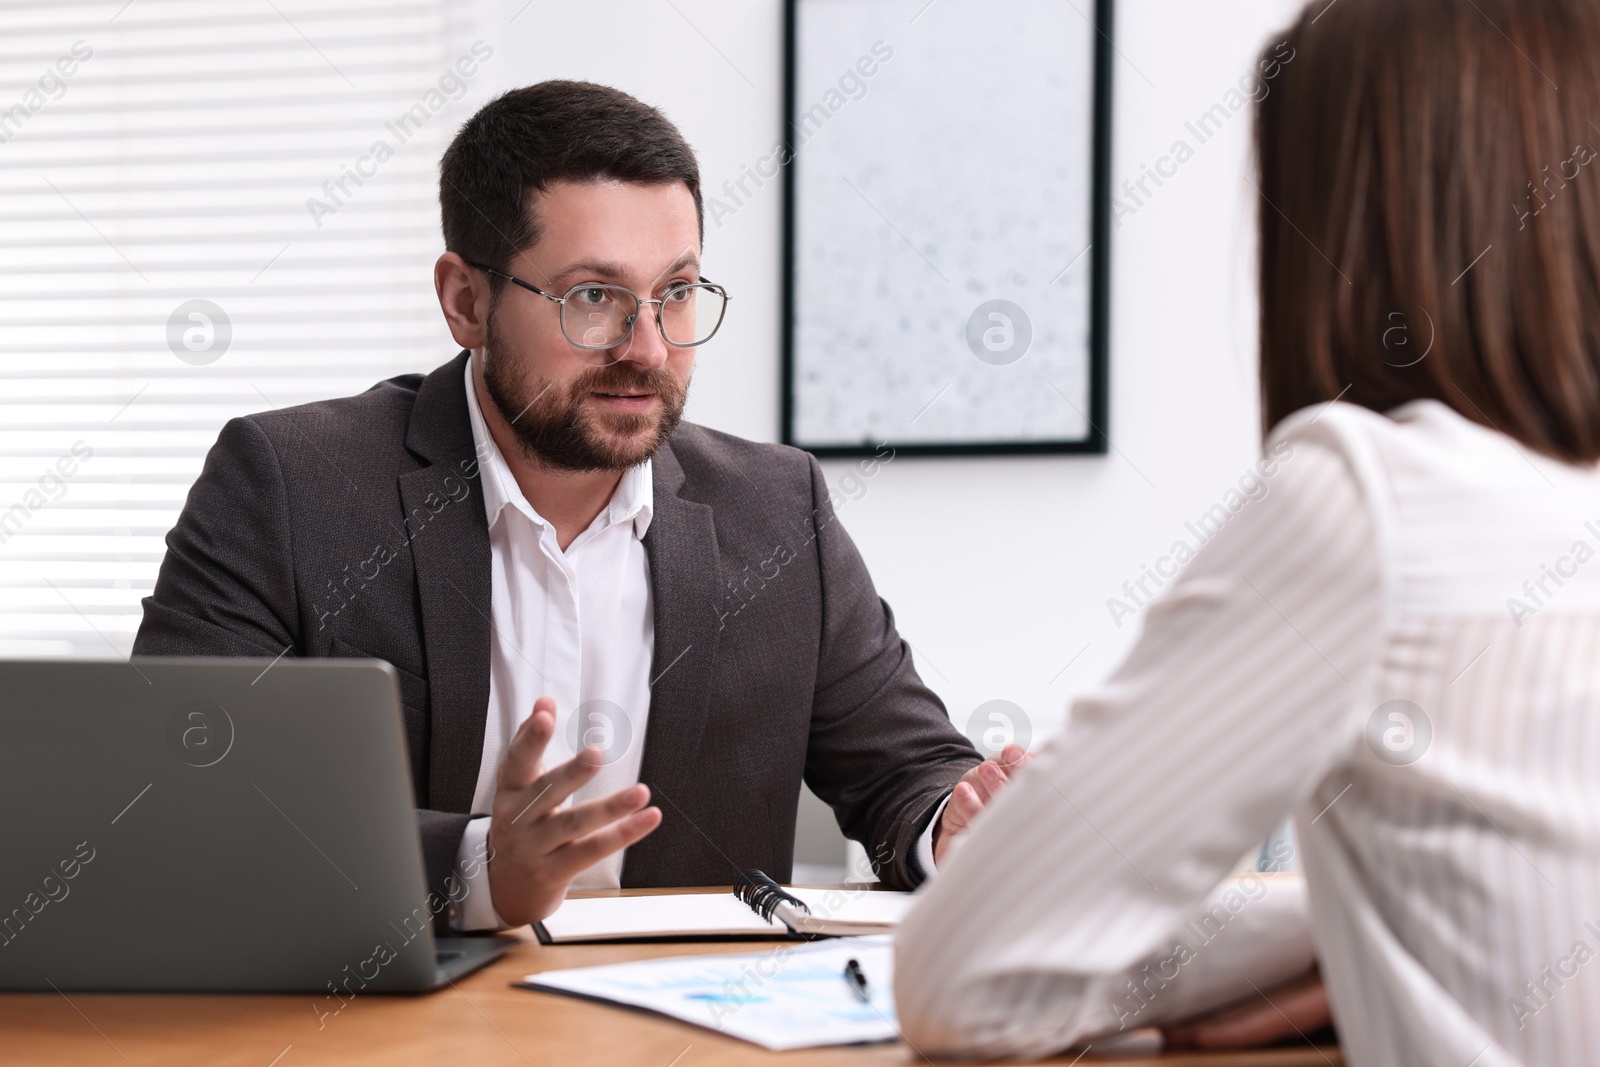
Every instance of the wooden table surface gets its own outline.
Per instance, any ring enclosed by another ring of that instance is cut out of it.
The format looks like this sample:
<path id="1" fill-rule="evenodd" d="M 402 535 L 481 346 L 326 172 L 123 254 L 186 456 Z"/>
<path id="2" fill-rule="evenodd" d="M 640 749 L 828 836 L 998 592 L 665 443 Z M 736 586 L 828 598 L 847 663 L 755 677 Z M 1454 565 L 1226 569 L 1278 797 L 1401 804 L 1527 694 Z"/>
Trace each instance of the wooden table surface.
<path id="1" fill-rule="evenodd" d="M 497 962 L 431 995 L 358 995 L 337 1015 L 319 1020 L 310 995 L 0 994 L 0 1064 L 130 1067 L 213 1067 L 311 1067 L 315 1065 L 414 1065 L 469 1064 L 479 1067 L 537 1067 L 596 1064 L 608 1067 L 722 1067 L 769 1062 L 790 1067 L 885 1067 L 922 1061 L 905 1043 L 773 1053 L 717 1033 L 652 1014 L 512 987 L 510 983 L 537 971 L 682 955 L 758 952 L 774 942 L 647 943 L 541 946 L 524 927 L 521 943 Z M 1304 1048 L 1264 1052 L 1119 1058 L 1124 1067 L 1190 1065 L 1212 1067 L 1336 1067 L 1343 1062 L 1336 1049 Z M 1078 1063 L 1104 1062 L 1091 1050 Z M 1046 1062 L 1072 1064 L 1075 1054 Z"/>

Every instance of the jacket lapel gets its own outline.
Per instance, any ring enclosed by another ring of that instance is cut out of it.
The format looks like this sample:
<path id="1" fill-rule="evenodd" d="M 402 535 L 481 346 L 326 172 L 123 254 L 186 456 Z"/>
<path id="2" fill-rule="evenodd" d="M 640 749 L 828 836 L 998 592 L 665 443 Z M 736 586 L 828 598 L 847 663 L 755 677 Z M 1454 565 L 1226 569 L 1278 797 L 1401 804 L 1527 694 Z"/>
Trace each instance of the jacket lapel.
<path id="1" fill-rule="evenodd" d="M 720 629 L 715 610 L 721 564 L 711 506 L 681 497 L 686 477 L 669 444 L 653 457 L 654 498 L 652 519 L 644 543 L 650 563 L 655 630 L 650 709 L 640 773 L 669 824 L 682 824 L 684 817 L 678 808 L 707 784 L 693 771 L 706 725 Z M 625 858 L 623 884 L 655 884 L 672 858 L 671 836 L 662 833 L 665 827 L 628 850 Z"/>
<path id="2" fill-rule="evenodd" d="M 429 724 L 427 808 L 449 812 L 467 812 L 471 806 L 481 759 L 489 692 L 491 561 L 489 538 L 463 382 L 467 351 L 427 376 L 419 389 L 405 443 L 426 465 L 398 478 L 418 590 L 429 691 Z"/>

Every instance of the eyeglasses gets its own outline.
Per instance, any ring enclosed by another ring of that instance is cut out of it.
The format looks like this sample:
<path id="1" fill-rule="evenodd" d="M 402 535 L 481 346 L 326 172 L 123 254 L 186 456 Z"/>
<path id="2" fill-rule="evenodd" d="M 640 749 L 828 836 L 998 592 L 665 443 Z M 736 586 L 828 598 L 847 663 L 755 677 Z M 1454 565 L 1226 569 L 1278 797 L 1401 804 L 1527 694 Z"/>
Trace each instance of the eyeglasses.
<path id="1" fill-rule="evenodd" d="M 722 287 L 702 279 L 696 283 L 676 283 L 668 287 L 661 299 L 644 300 L 627 287 L 595 282 L 579 283 L 559 298 L 525 281 L 482 264 L 469 262 L 470 266 L 496 276 L 561 305 L 560 326 L 568 343 L 585 350 L 605 350 L 619 345 L 630 336 L 643 305 L 656 304 L 656 323 L 663 340 L 675 347 L 694 347 L 708 342 L 720 326 L 730 297 Z"/>

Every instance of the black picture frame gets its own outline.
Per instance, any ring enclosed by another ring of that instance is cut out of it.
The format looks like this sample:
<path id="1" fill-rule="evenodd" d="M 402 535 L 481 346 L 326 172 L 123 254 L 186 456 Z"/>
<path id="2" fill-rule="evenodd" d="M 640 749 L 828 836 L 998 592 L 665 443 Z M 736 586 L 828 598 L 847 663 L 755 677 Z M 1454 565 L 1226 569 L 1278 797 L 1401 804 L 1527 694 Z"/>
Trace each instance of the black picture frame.
<path id="1" fill-rule="evenodd" d="M 1091 165 L 1091 232 L 1088 358 L 1088 434 L 1080 439 L 1011 441 L 894 443 L 895 455 L 930 456 L 1101 455 L 1109 451 L 1109 288 L 1111 257 L 1111 175 L 1114 0 L 1094 0 L 1095 31 Z M 782 169 L 783 214 L 782 227 L 781 441 L 822 458 L 852 458 L 879 455 L 881 445 L 815 445 L 796 438 L 796 243 L 797 149 L 788 138 L 798 115 L 798 7 L 807 0 L 784 0 L 784 83 L 782 125 L 788 155 Z"/>

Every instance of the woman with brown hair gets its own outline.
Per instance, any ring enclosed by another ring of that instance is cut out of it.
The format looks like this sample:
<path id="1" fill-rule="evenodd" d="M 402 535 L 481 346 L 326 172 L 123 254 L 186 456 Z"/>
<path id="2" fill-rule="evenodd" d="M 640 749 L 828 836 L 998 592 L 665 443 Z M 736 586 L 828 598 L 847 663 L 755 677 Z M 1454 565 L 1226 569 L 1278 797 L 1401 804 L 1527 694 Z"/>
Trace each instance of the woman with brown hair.
<path id="1" fill-rule="evenodd" d="M 1288 813 L 1295 818 L 1317 952 L 1348 1064 L 1456 1067 L 1600 1063 L 1600 472 L 1600 2 L 1570 0 L 1315 0 L 1287 34 L 1296 56 L 1257 110 L 1263 420 L 1276 467 L 1268 495 L 1235 514 L 1148 610 L 1145 631 L 1127 661 L 993 805 L 941 871 L 898 935 L 896 998 L 907 1038 L 928 1055 L 1042 1055 L 1119 1029 L 1174 1021 L 1157 994 L 1140 1013 L 1118 1008 L 1148 959 L 1165 957 L 1183 924 L 1247 849 Z"/>

